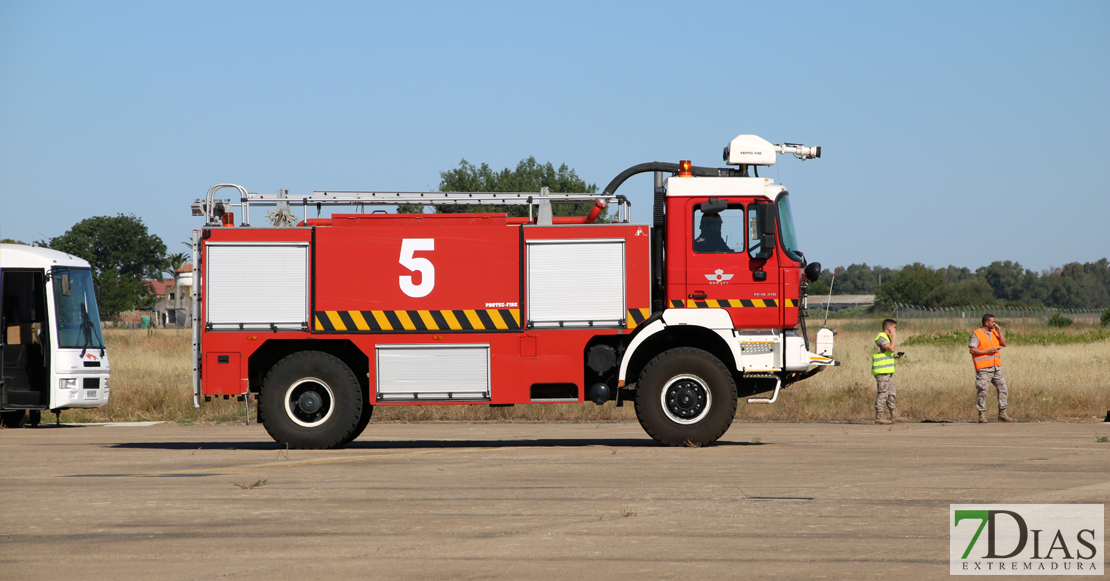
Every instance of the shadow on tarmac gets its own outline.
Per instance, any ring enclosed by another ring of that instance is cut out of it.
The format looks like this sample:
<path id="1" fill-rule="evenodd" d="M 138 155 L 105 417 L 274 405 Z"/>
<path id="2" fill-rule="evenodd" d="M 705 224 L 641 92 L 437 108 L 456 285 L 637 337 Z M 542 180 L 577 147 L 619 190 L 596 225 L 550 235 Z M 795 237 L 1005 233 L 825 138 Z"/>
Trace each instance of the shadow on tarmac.
<path id="1" fill-rule="evenodd" d="M 392 441 L 355 441 L 340 449 L 346 450 L 374 450 L 472 448 L 533 447 L 663 447 L 650 439 L 587 439 L 532 439 L 510 440 L 414 440 Z M 199 450 L 279 450 L 283 448 L 275 442 L 157 442 L 112 444 L 108 448 L 125 449 Z M 766 444 L 761 442 L 743 442 L 719 441 L 707 447 L 730 446 L 760 446 Z"/>

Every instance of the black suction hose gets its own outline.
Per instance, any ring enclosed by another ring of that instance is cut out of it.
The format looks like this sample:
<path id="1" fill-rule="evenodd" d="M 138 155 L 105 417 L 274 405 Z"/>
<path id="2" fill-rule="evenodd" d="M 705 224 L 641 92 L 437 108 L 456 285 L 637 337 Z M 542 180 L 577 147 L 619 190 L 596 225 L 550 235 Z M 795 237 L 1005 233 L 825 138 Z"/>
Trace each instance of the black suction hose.
<path id="1" fill-rule="evenodd" d="M 629 178 L 640 173 L 660 171 L 675 174 L 679 173 L 680 167 L 678 163 L 656 162 L 649 162 L 633 166 L 618 174 L 606 187 L 603 193 L 607 195 L 613 195 L 618 188 Z M 740 169 L 732 168 L 691 167 L 690 170 L 693 176 L 700 177 L 747 177 L 747 167 L 742 165 Z"/>

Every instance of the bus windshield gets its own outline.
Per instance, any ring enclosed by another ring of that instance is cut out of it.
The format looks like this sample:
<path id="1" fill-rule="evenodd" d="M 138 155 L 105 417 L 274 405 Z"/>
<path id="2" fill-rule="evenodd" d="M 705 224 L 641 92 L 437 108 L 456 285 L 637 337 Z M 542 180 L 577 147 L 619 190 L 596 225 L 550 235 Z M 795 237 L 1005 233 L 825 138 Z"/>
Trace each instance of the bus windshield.
<path id="1" fill-rule="evenodd" d="M 91 271 L 86 269 L 54 268 L 52 277 L 58 344 L 60 348 L 103 349 L 104 343 L 96 300 L 93 280 Z"/>

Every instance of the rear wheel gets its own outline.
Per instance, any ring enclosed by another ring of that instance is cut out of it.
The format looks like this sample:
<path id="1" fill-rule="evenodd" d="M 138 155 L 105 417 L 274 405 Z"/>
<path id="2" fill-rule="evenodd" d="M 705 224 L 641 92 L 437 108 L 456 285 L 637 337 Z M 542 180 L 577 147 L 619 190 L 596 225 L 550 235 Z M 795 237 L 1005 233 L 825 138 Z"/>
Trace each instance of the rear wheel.
<path id="1" fill-rule="evenodd" d="M 26 420 L 26 410 L 16 410 L 14 411 L 8 411 L 0 412 L 0 425 L 6 428 L 20 428 L 24 427 Z"/>
<path id="2" fill-rule="evenodd" d="M 701 446 L 711 444 L 721 437 L 730 426 L 737 410 L 737 398 L 735 384 L 727 367 L 711 354 L 703 350 L 691 348 L 677 348 L 663 352 L 648 363 L 643 370 L 638 381 L 635 407 L 638 419 L 647 433 L 661 443 L 672 446 Z"/>
<path id="3" fill-rule="evenodd" d="M 316 351 L 304 351 L 287 356 L 272 367 L 264 379 L 260 395 L 260 408 L 265 420 L 264 427 L 279 444 L 294 449 L 324 449 L 342 446 L 357 436 L 363 413 L 364 398 L 356 378 L 347 365 L 332 355 Z"/>

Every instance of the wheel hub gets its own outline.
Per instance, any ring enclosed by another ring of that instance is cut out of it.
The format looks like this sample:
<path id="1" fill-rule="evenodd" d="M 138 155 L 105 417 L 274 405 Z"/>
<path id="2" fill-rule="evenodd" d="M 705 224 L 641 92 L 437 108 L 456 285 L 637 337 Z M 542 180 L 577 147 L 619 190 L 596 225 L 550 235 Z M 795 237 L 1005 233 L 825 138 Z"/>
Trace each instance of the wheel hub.
<path id="1" fill-rule="evenodd" d="M 287 388 L 285 399 L 285 407 L 288 417 L 296 424 L 303 427 L 314 427 L 324 424 L 331 416 L 335 408 L 335 396 L 330 386 L 325 382 L 317 378 L 302 378 Z"/>
<path id="2" fill-rule="evenodd" d="M 306 414 L 313 414 L 321 409 L 323 402 L 319 394 L 313 391 L 309 391 L 300 395 L 297 401 L 297 407 Z"/>
<path id="3" fill-rule="evenodd" d="M 701 383 L 691 378 L 683 378 L 670 384 L 665 393 L 665 404 L 670 415 L 683 420 L 688 420 L 698 417 L 705 411 L 708 400 L 707 390 Z"/>

